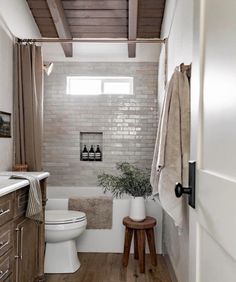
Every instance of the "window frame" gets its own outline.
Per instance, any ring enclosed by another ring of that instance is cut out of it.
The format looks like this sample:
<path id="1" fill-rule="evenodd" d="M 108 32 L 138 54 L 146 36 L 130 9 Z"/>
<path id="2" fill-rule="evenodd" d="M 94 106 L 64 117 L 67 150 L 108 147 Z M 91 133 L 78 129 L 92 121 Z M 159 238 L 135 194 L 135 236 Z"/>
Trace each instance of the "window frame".
<path id="1" fill-rule="evenodd" d="M 128 77 L 120 76 L 75 76 L 71 75 L 73 76 L 67 76 L 66 81 L 66 93 L 67 95 L 76 96 L 90 96 L 109 95 L 133 95 L 134 93 L 133 91 L 134 77 L 132 77 L 126 76 Z M 80 93 L 76 94 L 72 93 L 70 85 L 70 81 L 75 80 L 77 79 L 78 80 L 100 80 L 101 82 L 101 86 L 100 93 L 98 94 L 82 94 Z M 129 85 L 129 93 L 104 93 L 104 84 L 107 82 L 107 83 L 110 82 L 118 83 L 116 82 L 127 83 L 128 81 Z"/>

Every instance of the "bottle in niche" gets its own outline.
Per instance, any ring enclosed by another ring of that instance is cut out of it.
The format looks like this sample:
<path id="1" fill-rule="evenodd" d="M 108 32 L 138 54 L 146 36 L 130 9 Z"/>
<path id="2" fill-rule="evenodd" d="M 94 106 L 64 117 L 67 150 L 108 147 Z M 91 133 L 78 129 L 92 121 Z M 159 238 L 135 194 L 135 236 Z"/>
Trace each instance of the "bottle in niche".
<path id="1" fill-rule="evenodd" d="M 99 145 L 97 145 L 97 148 L 95 154 L 95 161 L 101 161 L 102 155 L 101 156 L 101 151 Z"/>
<path id="2" fill-rule="evenodd" d="M 89 153 L 85 144 L 82 152 L 82 160 L 84 161 L 88 161 L 89 157 Z"/>
<path id="3" fill-rule="evenodd" d="M 88 153 L 89 157 L 89 161 L 94 161 L 95 155 L 94 149 L 92 144 L 91 147 L 89 151 L 89 155 Z"/>

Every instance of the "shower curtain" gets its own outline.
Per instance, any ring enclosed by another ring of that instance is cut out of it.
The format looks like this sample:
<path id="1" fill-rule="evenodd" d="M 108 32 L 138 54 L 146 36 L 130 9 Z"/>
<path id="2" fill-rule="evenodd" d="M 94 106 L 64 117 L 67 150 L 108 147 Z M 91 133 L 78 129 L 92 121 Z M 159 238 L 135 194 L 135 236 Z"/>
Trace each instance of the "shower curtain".
<path id="1" fill-rule="evenodd" d="M 42 170 L 42 164 L 41 160 L 42 156 L 42 139 L 43 117 L 43 65 L 41 47 L 34 44 L 20 44 L 16 43 L 15 47 L 14 66 L 15 75 L 14 80 L 14 137 L 15 159 L 15 164 L 27 164 L 30 171 L 38 171 Z"/>

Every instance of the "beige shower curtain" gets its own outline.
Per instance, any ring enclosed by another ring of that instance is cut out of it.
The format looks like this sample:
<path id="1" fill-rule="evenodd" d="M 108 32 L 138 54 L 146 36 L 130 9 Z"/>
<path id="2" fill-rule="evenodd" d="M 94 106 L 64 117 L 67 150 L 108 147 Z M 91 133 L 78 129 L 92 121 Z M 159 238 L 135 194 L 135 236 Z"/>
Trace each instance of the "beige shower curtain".
<path id="1" fill-rule="evenodd" d="M 20 164 L 27 164 L 30 171 L 38 171 L 42 170 L 42 164 L 41 160 L 42 156 L 42 138 L 43 116 L 43 67 L 41 47 L 34 44 L 17 44 L 15 46 L 15 64 L 14 68 L 15 72 L 14 99 L 14 107 L 15 119 L 14 125 L 15 157 L 15 163 Z"/>

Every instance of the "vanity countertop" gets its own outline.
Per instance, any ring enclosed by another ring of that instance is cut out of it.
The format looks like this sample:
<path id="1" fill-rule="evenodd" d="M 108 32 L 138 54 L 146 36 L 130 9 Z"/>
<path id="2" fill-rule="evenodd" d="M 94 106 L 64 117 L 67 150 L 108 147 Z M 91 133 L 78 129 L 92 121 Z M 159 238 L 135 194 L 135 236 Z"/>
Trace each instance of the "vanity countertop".
<path id="1" fill-rule="evenodd" d="M 26 172 L 8 171 L 2 172 L 0 172 L 0 197 L 7 194 L 29 185 L 29 181 L 28 180 L 20 179 L 9 179 L 10 176 L 19 174 L 22 175 L 28 175 L 37 177 L 40 180 L 42 180 L 50 176 L 48 172 Z"/>

